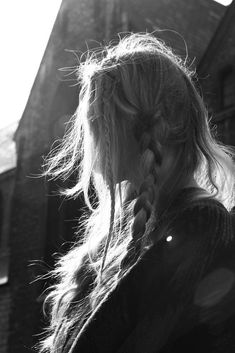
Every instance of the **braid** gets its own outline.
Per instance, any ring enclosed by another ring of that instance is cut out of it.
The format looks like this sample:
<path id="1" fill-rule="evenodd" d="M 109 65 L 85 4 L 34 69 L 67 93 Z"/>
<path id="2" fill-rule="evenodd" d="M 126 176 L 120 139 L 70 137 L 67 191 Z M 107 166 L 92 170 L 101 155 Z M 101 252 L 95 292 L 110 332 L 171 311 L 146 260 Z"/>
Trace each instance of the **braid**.
<path id="1" fill-rule="evenodd" d="M 109 123 L 108 119 L 106 106 L 108 101 L 107 97 L 110 92 L 110 84 L 104 80 L 101 90 L 101 96 L 103 92 L 102 108 L 104 123 L 105 143 L 106 159 L 105 163 L 106 167 L 106 172 L 108 180 L 108 184 L 110 191 L 111 202 L 110 221 L 109 230 L 107 238 L 105 244 L 103 257 L 99 275 L 99 281 L 103 280 L 102 279 L 102 274 L 108 250 L 112 235 L 114 221 L 115 209 L 115 188 L 113 179 L 113 175 L 111 161 L 111 140 Z"/>
<path id="2" fill-rule="evenodd" d="M 151 216 L 154 207 L 154 203 L 156 198 L 155 192 L 156 174 L 156 164 L 160 165 L 162 161 L 161 145 L 152 138 L 151 133 L 145 130 L 140 139 L 140 143 L 142 154 L 142 164 L 144 172 L 144 180 L 139 189 L 139 193 L 134 206 L 133 213 L 134 217 L 131 229 L 132 238 L 128 246 L 127 253 L 123 260 L 122 259 L 121 267 L 124 268 L 128 265 L 133 264 L 138 258 L 141 252 L 143 243 L 142 241 L 146 230 L 146 225 Z M 156 118 L 153 123 L 156 124 Z"/>

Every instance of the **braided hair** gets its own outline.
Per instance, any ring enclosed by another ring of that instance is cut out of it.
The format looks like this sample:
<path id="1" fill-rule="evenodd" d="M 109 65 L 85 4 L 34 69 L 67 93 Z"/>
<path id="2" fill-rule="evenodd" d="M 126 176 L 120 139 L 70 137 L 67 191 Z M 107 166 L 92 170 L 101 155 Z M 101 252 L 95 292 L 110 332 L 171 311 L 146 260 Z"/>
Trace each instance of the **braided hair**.
<path id="1" fill-rule="evenodd" d="M 114 219 L 115 207 L 115 194 L 113 176 L 112 172 L 111 159 L 111 150 L 110 146 L 111 138 L 108 118 L 108 114 L 106 112 L 106 108 L 108 104 L 108 100 L 107 97 L 110 90 L 111 86 L 106 83 L 108 82 L 104 82 L 103 92 L 104 96 L 103 101 L 103 112 L 104 126 L 104 130 L 106 145 L 106 149 L 105 164 L 107 171 L 106 173 L 108 177 L 108 183 L 110 191 L 111 203 L 110 225 L 109 227 L 108 236 L 105 245 L 104 249 L 104 253 L 100 270 L 100 275 L 99 279 L 101 279 L 103 268 L 104 268 L 105 260 L 107 253 L 112 233 Z"/>
<path id="2" fill-rule="evenodd" d="M 147 223 L 150 219 L 153 212 L 156 211 L 155 204 L 157 199 L 156 190 L 157 177 L 156 166 L 160 167 L 162 162 L 161 147 L 160 143 L 154 139 L 151 133 L 151 129 L 153 129 L 160 115 L 159 111 L 152 117 L 147 118 L 145 125 L 141 124 L 136 132 L 136 138 L 140 140 L 141 156 L 141 160 L 144 172 L 144 179 L 139 189 L 138 195 L 136 198 L 133 213 L 133 221 L 131 229 L 131 233 L 132 237 L 130 242 L 128 245 L 128 249 L 127 256 L 122 260 L 122 265 L 124 268 L 127 264 L 134 263 L 138 259 L 144 247 L 144 243 Z"/>
<path id="3" fill-rule="evenodd" d="M 159 234 L 154 237 L 150 236 L 153 229 L 157 227 L 163 214 L 174 198 L 177 192 L 190 177 L 194 177 L 200 186 L 230 209 L 234 203 L 234 178 L 233 151 L 227 147 L 217 143 L 211 132 L 206 109 L 193 81 L 194 72 L 189 71 L 184 60 L 174 54 L 172 50 L 151 34 L 135 34 L 127 35 L 117 43 L 88 54 L 86 60 L 80 63 L 77 71 L 80 87 L 79 104 L 71 123 L 71 128 L 63 140 L 60 147 L 49 155 L 45 174 L 53 177 L 78 175 L 74 186 L 64 192 L 67 196 L 77 197 L 82 192 L 88 209 L 80 221 L 77 241 L 71 250 L 59 260 L 52 276 L 57 280 L 46 299 L 50 309 L 50 324 L 47 330 L 47 337 L 41 342 L 41 352 L 61 352 L 67 336 L 75 325 L 79 331 L 85 320 L 106 296 L 108 292 L 114 288 L 127 270 L 131 268 L 153 242 L 157 242 Z M 97 198 L 91 198 L 88 191 L 91 183 Z"/>

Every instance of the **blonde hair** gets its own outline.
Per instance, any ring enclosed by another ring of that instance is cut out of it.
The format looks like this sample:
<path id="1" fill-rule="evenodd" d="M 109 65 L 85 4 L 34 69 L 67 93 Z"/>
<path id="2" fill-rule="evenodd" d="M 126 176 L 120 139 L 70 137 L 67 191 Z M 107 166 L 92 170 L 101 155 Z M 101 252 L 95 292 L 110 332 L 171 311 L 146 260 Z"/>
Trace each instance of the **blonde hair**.
<path id="1" fill-rule="evenodd" d="M 129 34 L 115 45 L 111 44 L 88 54 L 85 61 L 80 64 L 77 71 L 79 83 L 81 87 L 78 107 L 73 119 L 71 129 L 66 135 L 62 143 L 48 158 L 46 174 L 55 178 L 62 176 L 66 179 L 74 172 L 78 178 L 73 188 L 63 191 L 67 196 L 76 197 L 82 192 L 88 209 L 81 220 L 79 240 L 67 254 L 61 258 L 52 274 L 58 280 L 46 299 L 50 304 L 50 325 L 48 329 L 48 337 L 42 342 L 41 351 L 59 352 L 65 341 L 67 334 L 75 324 L 80 327 L 104 297 L 117 283 L 121 276 L 139 257 L 149 246 L 148 234 L 156 225 L 161 215 L 171 202 L 184 181 L 190 176 L 194 176 L 199 185 L 213 197 L 223 203 L 228 210 L 232 208 L 234 200 L 234 167 L 232 159 L 233 150 L 217 142 L 210 132 L 207 112 L 203 102 L 193 83 L 194 72 L 187 69 L 185 62 L 173 53 L 174 52 L 152 34 Z M 131 133 L 138 146 L 139 164 L 133 171 L 123 157 L 131 143 L 127 140 Z M 165 179 L 158 182 L 158 166 L 162 164 L 163 151 L 170 147 L 174 154 L 174 161 Z M 89 187 L 92 182 L 96 197 L 95 199 Z"/>

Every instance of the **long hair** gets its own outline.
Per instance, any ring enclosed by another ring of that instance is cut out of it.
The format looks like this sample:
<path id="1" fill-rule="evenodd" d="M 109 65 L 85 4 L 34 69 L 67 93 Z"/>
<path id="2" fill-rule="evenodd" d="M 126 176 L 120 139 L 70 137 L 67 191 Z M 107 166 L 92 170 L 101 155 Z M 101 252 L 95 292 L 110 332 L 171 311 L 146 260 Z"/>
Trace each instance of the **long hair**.
<path id="1" fill-rule="evenodd" d="M 71 123 L 71 127 L 60 146 L 49 155 L 47 162 L 46 174 L 55 178 L 60 177 L 68 178 L 71 174 L 76 175 L 76 184 L 63 192 L 68 196 L 75 197 L 82 193 L 88 209 L 81 221 L 79 239 L 65 256 L 61 257 L 51 275 L 57 280 L 46 299 L 50 306 L 50 324 L 47 330 L 47 336 L 41 343 L 41 352 L 60 352 L 68 335 L 74 326 L 80 327 L 106 295 L 118 282 L 123 274 L 149 246 L 148 234 L 155 227 L 162 214 L 171 203 L 177 192 L 192 175 L 199 185 L 207 194 L 223 203 L 228 210 L 232 208 L 234 200 L 234 168 L 232 159 L 233 151 L 215 140 L 210 129 L 207 111 L 194 83 L 194 72 L 188 69 L 185 62 L 161 41 L 151 34 L 130 34 L 113 44 L 90 53 L 77 69 L 78 79 L 80 86 L 79 104 Z M 173 157 L 163 178 L 159 172 L 167 153 L 171 153 Z M 89 186 L 92 185 L 96 198 L 92 197 Z"/>

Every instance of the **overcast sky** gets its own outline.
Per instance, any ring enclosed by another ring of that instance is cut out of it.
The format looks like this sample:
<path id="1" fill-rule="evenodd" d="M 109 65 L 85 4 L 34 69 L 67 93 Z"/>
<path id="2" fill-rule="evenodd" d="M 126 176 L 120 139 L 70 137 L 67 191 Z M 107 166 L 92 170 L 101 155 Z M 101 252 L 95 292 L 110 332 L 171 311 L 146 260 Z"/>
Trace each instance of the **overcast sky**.
<path id="1" fill-rule="evenodd" d="M 0 6 L 0 25 L 1 53 L 0 57 L 1 73 L 1 92 L 0 129 L 21 118 L 25 106 L 36 75 L 45 49 L 62 0 L 2 0 Z"/>

